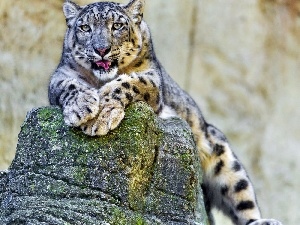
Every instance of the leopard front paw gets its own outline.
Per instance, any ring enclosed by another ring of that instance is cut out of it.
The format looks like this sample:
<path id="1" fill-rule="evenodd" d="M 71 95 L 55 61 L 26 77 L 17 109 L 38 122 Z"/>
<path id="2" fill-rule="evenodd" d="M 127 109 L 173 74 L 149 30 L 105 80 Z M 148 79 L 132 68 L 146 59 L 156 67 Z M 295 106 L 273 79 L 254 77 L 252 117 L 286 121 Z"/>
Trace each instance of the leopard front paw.
<path id="1" fill-rule="evenodd" d="M 97 116 L 99 112 L 99 101 L 100 103 L 99 96 L 97 92 L 98 91 L 88 90 L 87 90 L 83 92 L 78 92 L 77 95 L 76 95 L 63 106 L 63 111 L 65 123 L 69 126 L 76 127 L 78 127 Z"/>
<path id="2" fill-rule="evenodd" d="M 81 124 L 81 128 L 85 134 L 92 136 L 96 136 L 105 135 L 111 130 L 115 129 L 120 123 L 124 117 L 125 114 L 123 106 L 117 102 L 116 101 L 114 105 L 112 102 L 110 104 L 106 104 L 101 107 L 102 109 L 99 115 L 95 118 L 82 125 Z"/>

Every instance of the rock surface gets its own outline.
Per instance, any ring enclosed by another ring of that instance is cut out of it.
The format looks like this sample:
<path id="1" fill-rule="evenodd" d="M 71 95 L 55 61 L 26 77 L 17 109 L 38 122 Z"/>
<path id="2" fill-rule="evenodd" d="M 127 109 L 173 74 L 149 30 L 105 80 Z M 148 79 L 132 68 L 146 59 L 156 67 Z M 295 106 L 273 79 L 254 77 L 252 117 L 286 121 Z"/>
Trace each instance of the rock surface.
<path id="1" fill-rule="evenodd" d="M 0 224 L 58 224 L 147 225 L 163 224 L 182 225 L 205 225 L 207 220 L 206 214 L 202 202 L 202 195 L 200 184 L 202 176 L 194 143 L 188 125 L 179 119 L 162 120 L 157 118 L 149 107 L 143 103 L 138 103 L 129 107 L 121 126 L 104 137 L 88 137 L 79 130 L 67 127 L 64 123 L 60 108 L 50 107 L 40 108 L 33 110 L 28 114 L 20 132 L 16 156 L 8 170 L 0 173 Z"/>
<path id="2" fill-rule="evenodd" d="M 145 18 L 151 29 L 156 52 L 163 65 L 174 79 L 187 91 L 192 95 L 201 108 L 208 122 L 215 125 L 226 134 L 235 152 L 246 167 L 257 193 L 257 197 L 263 216 L 269 218 L 276 218 L 288 225 L 299 225 L 300 216 L 298 212 L 300 195 L 300 179 L 294 179 L 300 176 L 300 150 L 300 102 L 299 93 L 300 75 L 300 4 L 299 0 L 229 0 L 225 1 L 215 0 L 148 0 L 146 4 Z M 0 3 L 0 26 L 3 31 L 0 36 L 0 169 L 7 169 L 15 154 L 18 133 L 27 111 L 34 107 L 48 105 L 47 94 L 47 86 L 50 75 L 57 65 L 61 54 L 63 36 L 66 28 L 65 21 L 62 11 L 62 0 L 43 1 L 39 0 L 26 1 L 22 0 L 7 1 L 3 0 Z M 87 4 L 98 0 L 73 0 L 79 4 Z M 124 3 L 128 0 L 115 0 Z M 219 223 L 225 225 L 224 219 Z"/>

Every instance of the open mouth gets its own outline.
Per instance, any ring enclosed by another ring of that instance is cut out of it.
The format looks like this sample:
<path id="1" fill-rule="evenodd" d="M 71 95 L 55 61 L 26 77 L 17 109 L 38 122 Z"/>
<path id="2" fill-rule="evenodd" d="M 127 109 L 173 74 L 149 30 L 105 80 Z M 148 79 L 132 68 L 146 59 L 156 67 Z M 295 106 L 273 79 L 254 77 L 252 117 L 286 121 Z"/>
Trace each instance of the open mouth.
<path id="1" fill-rule="evenodd" d="M 116 66 L 117 66 L 117 62 L 116 61 L 100 60 L 95 62 L 94 61 L 90 62 L 92 63 L 92 69 L 97 70 L 103 70 L 108 72 L 110 69 Z"/>

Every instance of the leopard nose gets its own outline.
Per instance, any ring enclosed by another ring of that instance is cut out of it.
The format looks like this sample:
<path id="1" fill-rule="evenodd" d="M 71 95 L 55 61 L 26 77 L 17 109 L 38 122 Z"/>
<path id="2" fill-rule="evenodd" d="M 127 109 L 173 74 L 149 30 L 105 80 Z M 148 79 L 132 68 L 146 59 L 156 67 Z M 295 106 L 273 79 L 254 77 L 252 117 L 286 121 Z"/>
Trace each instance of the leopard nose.
<path id="1" fill-rule="evenodd" d="M 97 48 L 99 49 L 94 49 L 96 53 L 102 57 L 109 53 L 110 52 L 110 48 Z"/>

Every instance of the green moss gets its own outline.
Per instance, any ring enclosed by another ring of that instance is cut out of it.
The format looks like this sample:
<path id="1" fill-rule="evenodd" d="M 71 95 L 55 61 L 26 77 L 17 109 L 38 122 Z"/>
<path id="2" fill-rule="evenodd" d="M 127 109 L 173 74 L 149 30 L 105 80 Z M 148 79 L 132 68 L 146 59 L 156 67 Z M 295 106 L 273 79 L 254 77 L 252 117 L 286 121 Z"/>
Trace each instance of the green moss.
<path id="1" fill-rule="evenodd" d="M 135 144 L 128 148 L 130 169 L 129 186 L 129 203 L 132 208 L 136 210 L 143 210 L 145 206 L 145 194 L 149 187 L 153 172 L 154 166 L 154 161 L 158 150 L 156 146 L 160 146 L 162 135 L 161 136 L 162 131 L 158 128 L 154 115 L 147 106 L 145 111 L 145 105 L 141 103 L 140 107 L 130 107 L 127 109 L 131 112 L 130 116 L 130 120 L 125 121 L 124 128 L 131 129 L 131 133 L 125 130 L 122 131 L 122 125 L 120 128 L 119 132 L 124 135 L 133 134 Z M 147 138 L 145 141 L 145 132 Z M 144 122 L 146 118 L 147 123 Z M 133 126 L 135 128 L 132 130 Z M 143 118 L 141 121 L 141 117 Z M 139 121 L 137 125 L 137 121 Z"/>
<path id="2" fill-rule="evenodd" d="M 38 110 L 37 117 L 39 122 L 40 128 L 41 126 L 42 131 L 47 131 L 47 134 L 53 138 L 58 137 L 59 133 L 57 131 L 57 127 L 59 127 L 64 126 L 64 122 L 62 112 L 61 114 L 61 109 L 57 107 L 50 107 L 52 108 L 47 107 L 43 107 Z M 48 122 L 51 121 L 51 123 Z"/>
<path id="3" fill-rule="evenodd" d="M 90 137 L 86 135 L 79 129 L 67 127 L 64 123 L 61 109 L 57 108 L 41 108 L 38 112 L 37 117 L 43 133 L 48 133 L 52 140 L 64 141 L 61 137 L 62 130 L 59 134 L 56 127 L 63 127 L 66 134 L 76 141 L 72 142 L 66 142 L 65 147 L 69 151 L 59 151 L 62 153 L 61 158 L 69 158 L 74 157 L 74 151 L 76 155 L 75 162 L 78 166 L 73 170 L 72 177 L 78 183 L 84 184 L 89 170 L 79 165 L 86 165 L 92 154 L 97 152 L 100 147 L 106 150 L 98 157 L 99 163 L 105 167 L 110 158 L 114 157 L 115 149 L 120 149 L 120 146 L 124 146 L 123 151 L 126 156 L 125 166 L 120 164 L 120 167 L 130 167 L 128 187 L 128 200 L 131 207 L 136 210 L 143 210 L 145 206 L 145 194 L 148 189 L 153 172 L 153 167 L 156 151 L 156 146 L 160 145 L 162 131 L 158 128 L 155 116 L 151 108 L 144 103 L 133 106 L 129 106 L 126 110 L 126 116 L 118 128 L 108 133 L 107 135 L 98 137 Z"/>
<path id="4" fill-rule="evenodd" d="M 118 209 L 115 209 L 113 212 L 112 219 L 111 217 L 110 224 L 113 225 L 127 225 L 127 223 L 128 219 L 124 213 Z"/>
<path id="5" fill-rule="evenodd" d="M 138 217 L 138 219 L 137 217 L 134 225 L 147 225 L 148 224 L 142 217 Z"/>
<path id="6" fill-rule="evenodd" d="M 87 172 L 87 168 L 79 167 L 78 167 L 74 170 L 73 175 L 73 179 L 78 183 L 84 183 L 85 179 L 86 181 Z"/>
<path id="7" fill-rule="evenodd" d="M 67 190 L 68 187 L 62 182 L 57 182 L 55 183 L 51 183 L 49 184 L 45 187 L 50 194 L 51 192 L 51 195 L 56 196 L 64 196 L 66 194 Z"/>
<path id="8" fill-rule="evenodd" d="M 134 216 L 133 215 L 129 215 L 129 216 L 124 213 L 120 210 L 116 208 L 116 209 L 113 210 L 112 219 L 111 217 L 110 224 L 113 225 L 150 225 L 150 223 L 149 223 L 140 215 L 139 214 Z M 152 223 L 151 225 L 153 225 Z"/>

